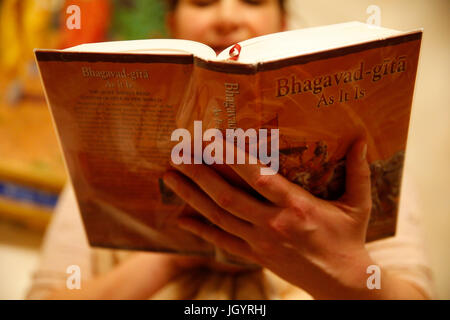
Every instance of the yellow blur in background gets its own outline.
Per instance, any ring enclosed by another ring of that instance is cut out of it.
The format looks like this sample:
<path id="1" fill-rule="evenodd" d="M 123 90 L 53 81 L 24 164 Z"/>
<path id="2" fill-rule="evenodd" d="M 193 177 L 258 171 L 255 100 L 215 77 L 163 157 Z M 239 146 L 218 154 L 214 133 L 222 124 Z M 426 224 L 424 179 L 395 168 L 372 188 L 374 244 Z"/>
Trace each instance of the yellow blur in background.
<path id="1" fill-rule="evenodd" d="M 164 8 L 159 0 L 80 0 L 76 1 L 54 0 L 0 0 L 0 259 L 0 299 L 23 299 L 30 282 L 32 273 L 38 262 L 40 243 L 58 194 L 66 180 L 66 174 L 51 120 L 40 83 L 33 56 L 33 48 L 63 48 L 85 42 L 161 37 L 168 37 L 164 25 Z M 448 79 L 450 68 L 450 0 L 384 0 L 380 1 L 360 0 L 288 0 L 289 28 L 294 29 L 356 20 L 363 22 L 373 19 L 373 5 L 380 10 L 381 26 L 404 31 L 424 27 L 424 32 L 409 135 L 405 168 L 417 184 L 427 250 L 433 271 L 438 298 L 450 299 L 450 195 L 450 121 Z M 81 30 L 69 30 L 65 22 L 69 15 L 65 11 L 70 4 L 79 4 L 82 13 Z"/>
<path id="2" fill-rule="evenodd" d="M 0 76 L 0 92 L 2 93 L 0 103 L 0 216 L 21 222 L 34 230 L 43 231 L 50 218 L 52 206 L 65 181 L 65 174 L 62 160 L 46 106 L 33 56 L 33 49 L 37 47 L 57 47 L 57 32 L 51 28 L 52 8 L 43 2 L 31 0 L 2 0 L 0 10 L 0 65 L 2 72 Z"/>

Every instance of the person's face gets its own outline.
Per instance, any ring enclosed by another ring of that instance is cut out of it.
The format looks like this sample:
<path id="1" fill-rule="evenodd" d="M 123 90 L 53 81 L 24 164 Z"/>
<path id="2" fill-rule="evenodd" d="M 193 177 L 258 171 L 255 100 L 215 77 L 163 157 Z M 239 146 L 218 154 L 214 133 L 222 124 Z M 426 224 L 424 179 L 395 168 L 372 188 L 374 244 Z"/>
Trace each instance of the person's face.
<path id="1" fill-rule="evenodd" d="M 285 18 L 279 6 L 278 0 L 179 0 L 178 4 L 175 10 L 168 15 L 168 24 L 172 37 L 182 39 L 192 40 L 204 43 L 211 47 L 218 53 L 227 47 L 235 43 L 254 37 L 270 33 L 282 31 L 285 29 Z"/>

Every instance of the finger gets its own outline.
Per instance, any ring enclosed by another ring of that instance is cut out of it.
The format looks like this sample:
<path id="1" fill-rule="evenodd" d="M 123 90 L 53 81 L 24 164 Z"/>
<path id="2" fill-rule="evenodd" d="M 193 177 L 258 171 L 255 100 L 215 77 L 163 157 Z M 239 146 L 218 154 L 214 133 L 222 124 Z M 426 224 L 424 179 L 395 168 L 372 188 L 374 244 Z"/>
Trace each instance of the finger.
<path id="1" fill-rule="evenodd" d="M 192 218 L 180 217 L 178 220 L 180 227 L 191 232 L 195 234 L 201 238 L 233 254 L 246 258 L 252 259 L 252 251 L 248 243 L 241 239 L 225 232 L 216 227 L 208 225 L 198 220 Z"/>
<path id="2" fill-rule="evenodd" d="M 223 210 L 194 184 L 176 172 L 168 172 L 163 177 L 164 181 L 171 189 L 191 206 L 210 221 L 230 233 L 244 239 L 248 239 L 254 231 L 252 225 L 248 222 L 240 219 Z"/>
<path id="3" fill-rule="evenodd" d="M 196 165 L 183 164 L 177 165 L 172 164 L 174 168 L 176 168 L 188 177 L 194 182 L 207 194 L 211 197 L 218 206 L 238 217 L 251 223 L 260 224 L 267 220 L 273 212 L 270 207 L 249 195 L 243 191 L 233 187 L 224 180 L 222 176 L 221 176 L 211 168 L 210 168 L 205 165 L 194 164 Z"/>
<path id="4" fill-rule="evenodd" d="M 276 173 L 272 170 L 273 174 L 262 174 L 270 171 L 262 171 L 269 168 L 263 164 L 253 156 L 249 154 L 246 155 L 249 157 L 248 163 L 238 164 L 233 164 L 229 165 L 235 172 L 251 186 L 268 200 L 279 206 L 288 207 L 291 203 L 292 196 L 295 195 L 297 202 L 302 198 L 306 201 L 310 200 L 313 196 L 301 187 L 291 182 L 280 174 Z M 229 147 L 234 148 L 235 152 L 238 155 L 246 152 L 245 151 L 236 147 L 228 142 L 227 143 L 227 148 Z"/>
<path id="5" fill-rule="evenodd" d="M 346 161 L 346 191 L 341 200 L 351 207 L 359 209 L 358 212 L 370 213 L 370 209 L 372 204 L 371 197 L 371 172 L 366 158 L 367 150 L 367 145 L 364 139 L 359 139 L 351 146 L 350 150 L 347 154 Z"/>

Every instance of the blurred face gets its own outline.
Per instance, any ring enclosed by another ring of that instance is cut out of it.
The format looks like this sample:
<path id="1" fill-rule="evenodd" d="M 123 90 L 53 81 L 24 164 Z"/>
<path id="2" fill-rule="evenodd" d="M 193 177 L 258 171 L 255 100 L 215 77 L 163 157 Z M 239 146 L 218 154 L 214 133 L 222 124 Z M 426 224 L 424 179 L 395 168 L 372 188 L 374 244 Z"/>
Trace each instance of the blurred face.
<path id="1" fill-rule="evenodd" d="M 179 0 L 178 4 L 175 10 L 169 14 L 168 19 L 169 28 L 173 37 L 201 42 L 210 46 L 218 53 L 227 47 L 237 42 L 254 37 L 270 33 L 282 31 L 285 29 L 285 19 L 284 14 L 279 6 L 278 0 Z"/>

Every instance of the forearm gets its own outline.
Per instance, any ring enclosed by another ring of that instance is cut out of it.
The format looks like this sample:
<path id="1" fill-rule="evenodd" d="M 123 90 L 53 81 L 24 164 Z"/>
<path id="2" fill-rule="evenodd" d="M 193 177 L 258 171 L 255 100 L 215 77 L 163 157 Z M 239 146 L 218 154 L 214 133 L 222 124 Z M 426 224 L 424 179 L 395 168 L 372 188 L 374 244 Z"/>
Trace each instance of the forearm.
<path id="1" fill-rule="evenodd" d="M 358 299 L 371 299 L 394 300 L 420 300 L 429 299 L 430 297 L 417 286 L 414 283 L 388 271 L 382 271 L 381 277 L 381 288 L 379 289 L 366 290 Z"/>
<path id="2" fill-rule="evenodd" d="M 387 272 L 382 272 L 382 278 L 381 285 L 379 289 L 374 288 L 374 289 L 365 288 L 345 290 L 342 295 L 338 295 L 333 299 L 342 299 L 365 300 L 422 300 L 430 298 L 418 287 L 411 282 L 395 275 L 392 275 Z"/>
<path id="3" fill-rule="evenodd" d="M 378 264 L 371 259 L 367 258 L 356 263 L 352 266 L 347 268 L 348 272 L 353 274 L 353 280 L 351 284 L 332 283 L 327 285 L 328 289 L 322 288 L 315 298 L 320 299 L 346 299 L 369 300 L 418 300 L 429 299 L 430 297 L 412 282 L 405 279 L 398 274 L 388 270 L 380 268 L 379 278 L 380 282 L 379 288 L 375 288 L 369 289 L 368 280 L 372 273 L 367 273 L 367 267 Z"/>
<path id="4" fill-rule="evenodd" d="M 155 253 L 153 254 L 138 254 L 103 276 L 82 283 L 82 288 L 78 290 L 63 289 L 52 292 L 47 299 L 147 299 L 162 287 L 166 283 L 172 279 L 179 271 L 170 255 Z"/>

